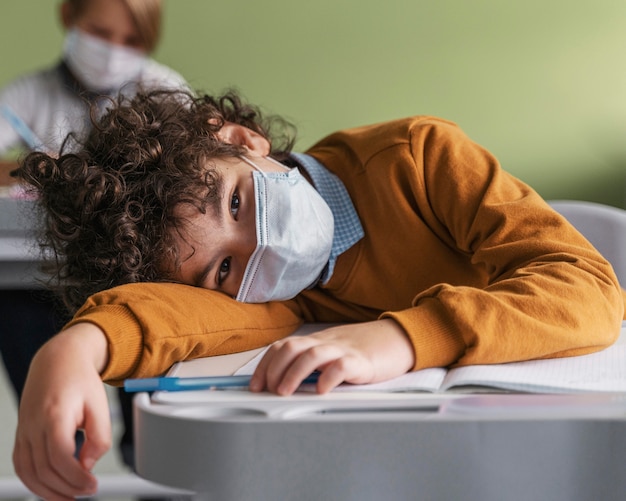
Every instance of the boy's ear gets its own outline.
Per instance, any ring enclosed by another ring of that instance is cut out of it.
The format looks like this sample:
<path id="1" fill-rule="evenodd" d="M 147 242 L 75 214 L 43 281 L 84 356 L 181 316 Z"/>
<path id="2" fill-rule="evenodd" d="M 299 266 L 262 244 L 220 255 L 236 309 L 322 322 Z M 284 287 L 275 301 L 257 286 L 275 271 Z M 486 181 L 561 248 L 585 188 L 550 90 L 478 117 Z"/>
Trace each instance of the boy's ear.
<path id="1" fill-rule="evenodd" d="M 63 26 L 65 30 L 70 29 L 74 24 L 74 13 L 72 8 L 69 2 L 64 1 L 60 4 L 59 11 L 60 19 Z"/>
<path id="2" fill-rule="evenodd" d="M 268 140 L 256 132 L 244 126 L 230 122 L 225 122 L 218 134 L 221 140 L 227 143 L 235 145 L 244 146 L 254 155 L 264 157 L 270 154 L 270 144 Z"/>

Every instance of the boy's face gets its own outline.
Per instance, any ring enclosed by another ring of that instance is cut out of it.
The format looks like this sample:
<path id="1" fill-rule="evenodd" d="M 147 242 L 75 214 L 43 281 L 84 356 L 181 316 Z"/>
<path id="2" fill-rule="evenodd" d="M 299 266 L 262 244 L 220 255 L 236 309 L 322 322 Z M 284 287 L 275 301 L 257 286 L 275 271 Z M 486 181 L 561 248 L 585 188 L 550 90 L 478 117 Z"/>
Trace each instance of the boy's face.
<path id="1" fill-rule="evenodd" d="M 217 208 L 209 207 L 204 215 L 191 206 L 179 207 L 180 214 L 186 222 L 174 235 L 179 255 L 182 263 L 175 273 L 173 278 L 181 283 L 224 292 L 232 297 L 237 296 L 247 264 L 257 244 L 255 219 L 256 213 L 254 191 L 253 168 L 241 158 L 230 158 L 211 161 L 207 168 L 217 170 L 222 179 L 222 187 Z M 264 157 L 251 154 L 250 158 L 266 172 L 280 172 L 280 167 Z"/>
<path id="2" fill-rule="evenodd" d="M 62 4 L 62 19 L 66 29 L 76 26 L 83 31 L 112 44 L 143 51 L 148 50 L 144 46 L 137 26 L 130 11 L 124 2 L 119 0 L 91 0 L 86 5 L 84 10 L 77 15 L 71 11 L 71 7 L 67 4 Z"/>

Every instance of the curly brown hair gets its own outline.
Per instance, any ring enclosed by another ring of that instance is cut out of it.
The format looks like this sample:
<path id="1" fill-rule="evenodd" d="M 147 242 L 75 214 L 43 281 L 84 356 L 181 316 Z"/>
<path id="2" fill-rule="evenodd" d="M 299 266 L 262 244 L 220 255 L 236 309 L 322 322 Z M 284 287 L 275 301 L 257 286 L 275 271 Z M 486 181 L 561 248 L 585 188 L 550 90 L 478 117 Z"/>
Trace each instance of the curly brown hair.
<path id="1" fill-rule="evenodd" d="M 36 193 L 41 213 L 42 228 L 40 243 L 45 259 L 45 270 L 52 277 L 48 285 L 59 292 L 70 312 L 74 312 L 91 295 L 99 291 L 127 283 L 170 280 L 171 263 L 179 263 L 173 235 L 181 223 L 178 206 L 188 204 L 203 213 L 218 202 L 222 178 L 206 164 L 212 159 L 242 155 L 246 148 L 221 142 L 217 135 L 225 121 L 244 125 L 270 140 L 272 155 L 280 157 L 293 146 L 295 128 L 280 117 L 264 117 L 259 108 L 246 104 L 234 90 L 216 98 L 206 95 L 197 96 L 184 91 L 156 90 L 140 93 L 130 99 L 121 95 L 104 116 L 93 123 L 93 129 L 81 144 L 67 140 L 58 158 L 39 152 L 30 153 L 14 173 Z M 71 142 L 73 151 L 64 153 Z"/>

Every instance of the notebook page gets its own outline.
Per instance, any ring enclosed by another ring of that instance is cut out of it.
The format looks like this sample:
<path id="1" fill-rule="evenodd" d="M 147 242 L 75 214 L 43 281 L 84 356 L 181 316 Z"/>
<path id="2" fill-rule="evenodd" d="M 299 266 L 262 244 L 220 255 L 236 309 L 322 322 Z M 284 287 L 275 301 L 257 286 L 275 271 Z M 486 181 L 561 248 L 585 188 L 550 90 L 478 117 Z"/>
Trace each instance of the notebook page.
<path id="1" fill-rule="evenodd" d="M 448 371 L 444 368 L 428 368 L 417 371 L 410 372 L 396 378 L 378 383 L 359 385 L 343 384 L 332 391 L 338 392 L 353 392 L 366 391 L 389 392 L 418 392 L 420 391 L 438 393 Z"/>
<path id="2" fill-rule="evenodd" d="M 495 365 L 478 365 L 455 368 L 449 371 L 442 386 L 442 390 L 461 385 L 469 385 L 490 386 L 508 390 L 539 393 L 614 392 L 626 392 L 626 342 L 619 342 L 597 353 L 581 356 L 544 360 L 537 360 Z"/>

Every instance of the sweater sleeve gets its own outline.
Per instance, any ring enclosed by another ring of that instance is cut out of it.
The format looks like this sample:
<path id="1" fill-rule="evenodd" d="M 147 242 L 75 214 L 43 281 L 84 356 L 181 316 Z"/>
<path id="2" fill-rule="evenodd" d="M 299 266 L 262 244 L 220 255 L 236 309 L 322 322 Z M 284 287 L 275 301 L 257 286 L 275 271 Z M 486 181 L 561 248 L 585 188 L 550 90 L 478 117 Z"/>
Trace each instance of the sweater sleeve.
<path id="1" fill-rule="evenodd" d="M 460 283 L 440 283 L 418 293 L 409 309 L 382 314 L 399 322 L 407 332 L 416 350 L 416 369 L 434 366 L 500 363 L 511 361 L 585 354 L 606 347 L 618 337 L 624 312 L 624 300 L 615 275 L 610 265 L 573 226 L 553 210 L 529 187 L 504 171 L 492 155 L 471 140 L 453 124 L 439 124 L 426 130 L 414 131 L 410 140 L 411 156 L 420 175 L 424 192 L 415 194 L 416 202 L 428 225 L 447 246 L 468 256 L 473 266 L 484 271 L 485 283 L 479 287 Z"/>
<path id="2" fill-rule="evenodd" d="M 91 322 L 103 330 L 108 341 L 109 362 L 102 374 L 103 381 L 113 384 L 120 384 L 123 379 L 131 377 L 149 377 L 163 374 L 174 362 L 206 356 L 211 356 L 244 351 L 267 345 L 294 332 L 303 323 L 294 302 L 275 302 L 263 304 L 246 304 L 238 302 L 221 293 L 184 285 L 165 283 L 142 283 L 124 285 L 98 293 L 89 298 L 67 326 L 80 322 Z"/>

